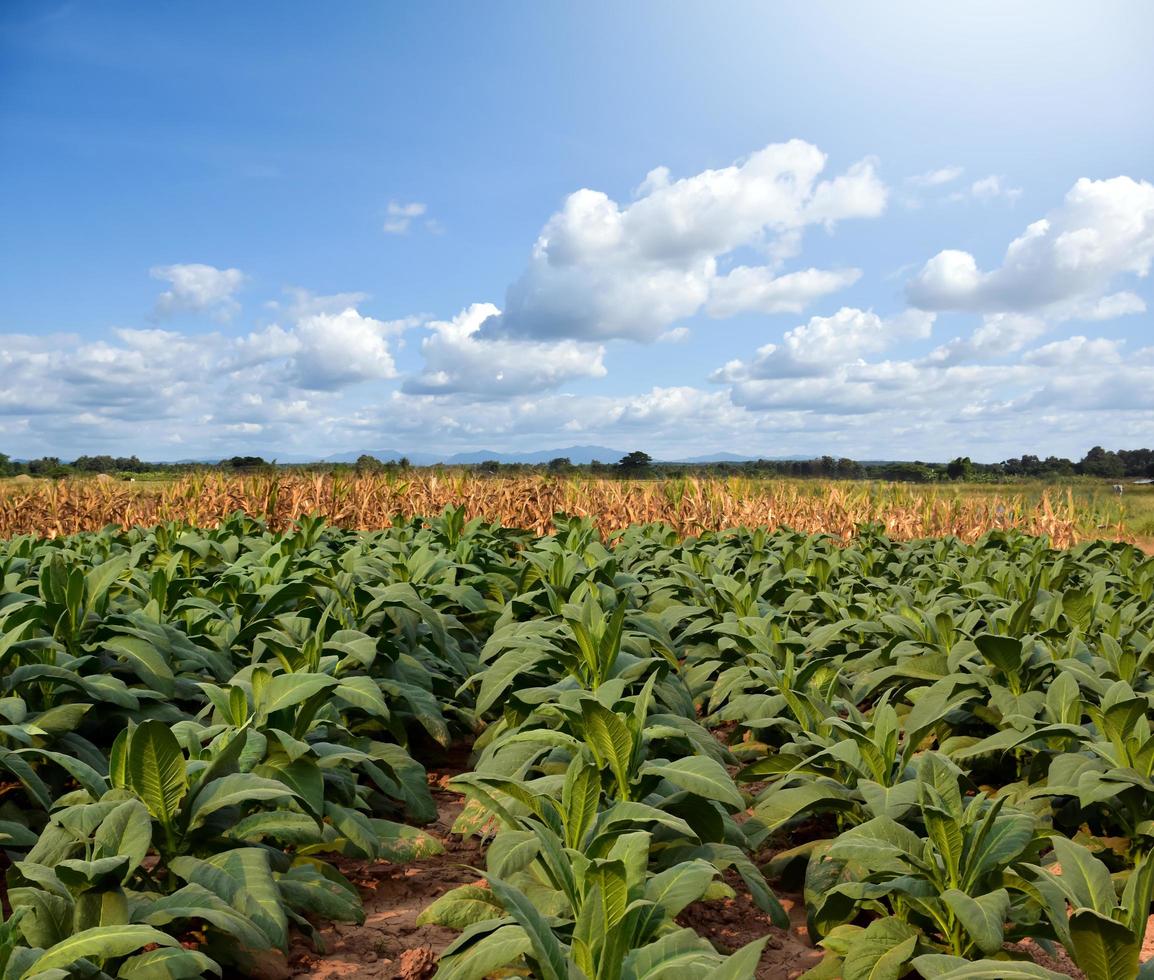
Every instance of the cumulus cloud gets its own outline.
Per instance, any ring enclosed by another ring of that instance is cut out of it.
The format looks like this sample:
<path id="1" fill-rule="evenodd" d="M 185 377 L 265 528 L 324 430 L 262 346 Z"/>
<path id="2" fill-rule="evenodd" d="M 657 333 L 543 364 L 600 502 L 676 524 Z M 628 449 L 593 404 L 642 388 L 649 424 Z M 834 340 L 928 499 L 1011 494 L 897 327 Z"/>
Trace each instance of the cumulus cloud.
<path id="1" fill-rule="evenodd" d="M 226 453 L 236 446 L 275 450 L 272 439 L 290 447 L 305 435 L 324 446 L 325 411 L 349 395 L 398 378 L 392 348 L 402 333 L 420 323 L 418 317 L 382 322 L 350 307 L 335 313 L 303 309 L 295 318 L 238 336 L 218 332 L 190 334 L 168 329 L 118 329 L 95 341 L 66 336 L 0 335 L 0 376 L 17 384 L 0 383 L 0 444 L 14 436 L 53 452 L 84 451 L 157 452 L 156 447 L 188 442 L 222 446 Z"/>
<path id="2" fill-rule="evenodd" d="M 482 335 L 599 340 L 617 337 L 651 342 L 677 321 L 692 316 L 718 296 L 710 312 L 726 316 L 745 310 L 794 309 L 856 278 L 856 269 L 823 274 L 819 269 L 781 275 L 779 264 L 797 252 L 803 230 L 814 223 L 830 227 L 843 219 L 878 216 L 885 208 L 887 192 L 871 160 L 862 161 L 833 179 L 820 180 L 827 157 L 813 145 L 798 140 L 768 146 L 735 165 L 674 180 L 666 168 L 651 170 L 631 203 L 621 205 L 601 191 L 576 190 L 549 220 L 536 240 L 527 270 L 508 288 L 504 312 L 483 325 Z M 741 248 L 760 250 L 769 260 L 761 267 L 740 267 L 727 276 L 719 275 L 718 260 Z"/>
<path id="3" fill-rule="evenodd" d="M 913 186 L 924 188 L 940 186 L 955 181 L 963 174 L 964 168 L 960 166 L 947 166 L 928 171 L 924 173 L 907 178 L 907 182 Z"/>
<path id="4" fill-rule="evenodd" d="M 419 317 L 385 322 L 362 314 L 350 307 L 340 312 L 307 312 L 288 329 L 275 324 L 236 340 L 231 346 L 231 358 L 226 362 L 233 371 L 263 365 L 276 365 L 286 383 L 302 389 L 314 391 L 331 391 L 362 382 L 387 380 L 397 377 L 396 365 L 390 348 L 390 339 L 419 324 Z"/>
<path id="5" fill-rule="evenodd" d="M 881 351 L 899 341 L 921 339 L 929 336 L 935 318 L 933 314 L 912 310 L 891 318 L 883 318 L 872 312 L 847 307 L 828 317 L 814 316 L 807 323 L 787 331 L 780 344 L 767 344 L 759 348 L 752 361 L 733 360 L 712 375 L 712 380 L 722 382 L 741 382 L 756 379 L 815 377 L 833 374 L 841 366 L 867 354 Z"/>
<path id="6" fill-rule="evenodd" d="M 1061 207 L 1043 219 L 1033 222 L 1008 247 L 1001 267 L 983 272 L 972 253 L 946 249 L 930 259 L 906 287 L 910 303 L 923 309 L 986 312 L 1039 312 L 1065 319 L 1103 299 L 1113 281 L 1124 275 L 1147 276 L 1154 253 L 1154 185 L 1123 176 L 1099 181 L 1082 178 L 1069 190 Z M 1133 298 L 1124 302 L 1130 310 L 1138 307 Z"/>
<path id="7" fill-rule="evenodd" d="M 478 335 L 483 323 L 500 312 L 494 304 L 473 304 L 450 321 L 437 321 L 426 324 L 432 333 L 422 341 L 423 372 L 405 381 L 404 391 L 418 394 L 452 394 L 466 392 L 485 397 L 501 397 L 550 389 L 575 378 L 599 378 L 606 374 L 603 346 L 567 340 L 547 342 L 512 339 L 480 339 Z"/>
<path id="8" fill-rule="evenodd" d="M 711 317 L 726 317 L 747 311 L 766 313 L 800 313 L 818 299 L 853 285 L 862 276 L 859 269 L 851 269 L 831 271 L 812 268 L 776 276 L 770 268 L 763 266 L 754 267 L 740 266 L 714 280 L 706 309 Z"/>
<path id="9" fill-rule="evenodd" d="M 1047 322 L 1041 318 L 1024 314 L 999 313 L 987 315 L 980 324 L 968 338 L 957 338 L 931 352 L 928 359 L 933 363 L 948 364 L 995 359 L 1018 351 L 1044 334 L 1048 328 Z"/>
<path id="10" fill-rule="evenodd" d="M 390 201 L 387 206 L 387 216 L 382 229 L 387 233 L 401 235 L 408 232 L 413 220 L 422 216 L 427 212 L 427 206 L 422 202 L 411 202 L 407 203 L 394 201 Z"/>
<path id="11" fill-rule="evenodd" d="M 206 264 L 175 264 L 154 267 L 149 271 L 152 278 L 169 282 L 170 288 L 161 293 L 156 302 L 154 314 L 162 319 L 183 312 L 194 313 L 206 312 L 222 322 L 230 319 L 240 308 L 234 297 L 245 281 L 245 275 L 237 268 L 220 269 Z"/>

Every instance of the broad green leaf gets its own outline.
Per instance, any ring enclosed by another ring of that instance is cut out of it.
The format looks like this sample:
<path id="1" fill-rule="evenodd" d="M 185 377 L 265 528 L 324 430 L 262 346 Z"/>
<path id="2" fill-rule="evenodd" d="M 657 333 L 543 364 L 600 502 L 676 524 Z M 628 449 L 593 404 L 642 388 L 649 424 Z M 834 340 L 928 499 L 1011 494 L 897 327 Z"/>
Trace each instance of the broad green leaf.
<path id="1" fill-rule="evenodd" d="M 152 837 L 152 824 L 145 806 L 139 800 L 129 799 L 119 804 L 104 818 L 93 836 L 94 857 L 126 856 L 129 862 L 127 873 L 133 872 L 143 861 L 151 845 Z"/>
<path id="2" fill-rule="evenodd" d="M 633 750 L 633 739 L 624 720 L 619 716 L 592 699 L 586 698 L 581 701 L 581 709 L 587 741 L 599 765 L 609 768 L 615 776 L 621 797 L 628 800 L 630 768 Z"/>
<path id="3" fill-rule="evenodd" d="M 1069 923 L 1075 962 L 1090 980 L 1132 980 L 1137 974 L 1143 936 L 1132 933 L 1126 926 L 1092 909 L 1084 908 L 1073 912 Z"/>
<path id="4" fill-rule="evenodd" d="M 1116 894 L 1108 868 L 1084 847 L 1056 833 L 1051 837 L 1056 857 L 1061 867 L 1060 884 L 1073 898 L 1075 907 L 1089 909 L 1108 916 L 1117 903 Z"/>
<path id="5" fill-rule="evenodd" d="M 286 906 L 290 909 L 304 916 L 329 921 L 350 922 L 359 924 L 364 921 L 364 913 L 358 893 L 335 869 L 329 868 L 326 875 L 319 867 L 306 863 L 295 866 L 277 877 L 277 885 Z"/>
<path id="6" fill-rule="evenodd" d="M 36 961 L 34 967 L 21 975 L 21 980 L 51 969 L 65 968 L 81 959 L 101 960 L 128 955 L 149 945 L 168 946 L 179 946 L 176 939 L 150 926 L 144 925 L 120 925 L 116 926 L 100 926 L 78 932 L 47 950 Z"/>
<path id="7" fill-rule="evenodd" d="M 483 980 L 501 968 L 511 965 L 532 951 L 533 945 L 528 933 L 519 925 L 503 924 L 494 929 L 491 922 L 482 922 L 468 930 L 443 952 L 439 963 L 438 980 Z M 479 939 L 472 930 L 484 928 Z"/>
<path id="8" fill-rule="evenodd" d="M 462 885 L 447 892 L 422 911 L 416 920 L 418 925 L 435 924 L 459 930 L 479 922 L 502 918 L 505 914 L 504 907 L 490 888 L 474 885 Z"/>
<path id="9" fill-rule="evenodd" d="M 671 762 L 647 762 L 641 768 L 641 773 L 657 775 L 668 780 L 680 788 L 708 799 L 715 800 L 739 810 L 744 808 L 744 802 L 725 768 L 715 760 L 704 756 L 688 756 Z"/>
<path id="10" fill-rule="evenodd" d="M 717 869 L 703 858 L 683 862 L 651 876 L 645 883 L 644 898 L 653 903 L 656 917 L 674 918 L 690 904 L 702 898 L 709 886 L 718 875 Z M 642 921 L 647 919 L 643 912 Z"/>
<path id="11" fill-rule="evenodd" d="M 212 781 L 197 793 L 191 805 L 188 829 L 193 830 L 203 825 L 210 815 L 222 809 L 234 806 L 241 806 L 259 801 L 286 800 L 294 798 L 295 794 L 283 783 L 276 780 L 262 778 L 248 773 L 234 773 Z"/>
<path id="12" fill-rule="evenodd" d="M 221 976 L 221 967 L 212 958 L 197 950 L 169 947 L 150 951 L 134 956 L 123 965 L 116 976 L 122 980 L 194 980 L 210 974 Z"/>
<path id="13" fill-rule="evenodd" d="M 321 692 L 337 685 L 337 680 L 327 675 L 314 673 L 282 673 L 272 677 L 257 707 L 267 716 L 279 710 L 298 705 Z"/>
<path id="14" fill-rule="evenodd" d="M 601 796 L 600 774 L 596 766 L 581 757 L 577 757 L 570 764 L 563 787 L 561 801 L 567 847 L 579 848 L 585 834 L 595 820 Z"/>
<path id="15" fill-rule="evenodd" d="M 172 825 L 188 789 L 188 781 L 183 754 L 175 737 L 167 725 L 154 719 L 143 722 L 132 732 L 127 751 L 127 780 L 132 789 L 142 800 L 152 816 L 167 827 Z"/>
<path id="16" fill-rule="evenodd" d="M 681 928 L 666 934 L 655 941 L 627 953 L 622 966 L 622 980 L 680 980 L 680 978 L 700 975 L 718 964 L 719 956 L 708 943 L 692 929 Z"/>
<path id="17" fill-rule="evenodd" d="M 1031 962 L 993 959 L 967 960 L 961 957 L 941 954 L 924 954 L 913 958 L 912 965 L 925 980 L 1068 980 L 1067 975 L 1052 971 Z"/>
<path id="18" fill-rule="evenodd" d="M 703 974 L 703 980 L 747 980 L 755 975 L 755 970 L 764 949 L 771 936 L 767 935 L 744 946 L 737 952 L 730 956 L 721 964 Z"/>
<path id="19" fill-rule="evenodd" d="M 535 959 L 541 972 L 541 980 L 567 980 L 569 975 L 564 948 L 538 910 L 524 894 L 498 877 L 490 875 L 486 878 L 497 897 L 508 912 L 517 920 L 530 940 Z"/>
<path id="20" fill-rule="evenodd" d="M 992 954 L 1001 949 L 1004 939 L 1004 931 L 1010 908 L 1010 896 L 1008 890 L 1001 888 L 974 898 L 957 889 L 949 889 L 942 894 L 943 899 L 981 950 L 987 954 Z"/>

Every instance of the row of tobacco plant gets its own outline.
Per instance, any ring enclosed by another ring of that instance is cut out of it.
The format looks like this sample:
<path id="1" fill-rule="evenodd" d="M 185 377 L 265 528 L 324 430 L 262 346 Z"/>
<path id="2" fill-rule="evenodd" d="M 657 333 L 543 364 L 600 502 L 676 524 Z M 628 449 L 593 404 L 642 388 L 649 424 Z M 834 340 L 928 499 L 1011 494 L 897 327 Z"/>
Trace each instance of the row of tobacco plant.
<path id="1" fill-rule="evenodd" d="M 825 952 L 810 977 L 1046 977 L 1017 941 L 1063 946 L 1090 980 L 1135 977 L 1154 886 L 1154 736 L 1150 724 L 1154 638 L 1154 561 L 1130 545 L 1095 543 L 1055 552 L 1041 539 L 995 532 L 970 545 L 952 538 L 896 543 L 868 525 L 848 547 L 828 537 L 741 529 L 686 537 L 661 524 L 632 525 L 606 542 L 590 521 L 558 518 L 545 538 L 447 512 L 374 532 L 343 531 L 306 518 L 282 534 L 240 515 L 209 531 L 180 524 L 0 543 L 0 844 L 6 860 L 6 920 L 0 927 L 2 977 L 283 975 L 291 929 L 316 939 L 319 922 L 362 920 L 359 898 L 334 858 L 416 860 L 441 848 L 421 827 L 437 816 L 423 765 L 452 743 L 473 742 L 472 770 L 453 781 L 468 800 L 455 829 L 487 840 L 484 881 L 443 895 L 423 917 L 461 931 L 439 962 L 441 980 L 480 979 L 506 967 L 550 980 L 752 977 L 765 940 L 725 955 L 676 920 L 689 905 L 746 893 L 772 923 L 788 924 L 773 888 L 803 893 L 810 935 Z"/>

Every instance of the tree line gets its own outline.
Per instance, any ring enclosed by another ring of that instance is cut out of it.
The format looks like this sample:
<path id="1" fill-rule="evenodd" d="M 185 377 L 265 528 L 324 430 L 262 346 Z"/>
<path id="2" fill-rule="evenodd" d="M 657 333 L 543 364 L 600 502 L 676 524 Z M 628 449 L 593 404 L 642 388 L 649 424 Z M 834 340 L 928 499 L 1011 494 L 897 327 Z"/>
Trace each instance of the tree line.
<path id="1" fill-rule="evenodd" d="M 562 456 L 543 464 L 505 463 L 495 460 L 452 466 L 482 474 L 499 475 L 538 473 L 628 477 L 714 475 L 770 476 L 854 480 L 863 479 L 920 483 L 949 481 L 994 482 L 1028 478 L 1045 480 L 1084 476 L 1116 480 L 1154 478 L 1154 449 L 1110 451 L 1096 445 L 1078 461 L 1052 456 L 1025 455 L 990 464 L 975 463 L 968 457 L 957 457 L 948 462 L 860 460 L 827 455 L 810 459 L 786 460 L 762 459 L 738 462 L 692 464 L 659 462 L 639 449 L 617 460 L 576 464 Z M 136 456 L 83 455 L 68 463 L 51 456 L 19 462 L 0 452 L 0 477 L 25 476 L 57 478 L 75 475 L 107 474 L 128 479 L 149 474 L 173 475 L 185 472 L 209 470 L 238 473 L 251 473 L 276 467 L 277 463 L 258 456 L 233 456 L 215 463 L 159 463 L 143 461 Z M 361 473 L 404 471 L 412 466 L 407 458 L 383 461 L 364 454 L 351 464 L 291 464 L 292 469 L 310 472 L 351 471 Z"/>

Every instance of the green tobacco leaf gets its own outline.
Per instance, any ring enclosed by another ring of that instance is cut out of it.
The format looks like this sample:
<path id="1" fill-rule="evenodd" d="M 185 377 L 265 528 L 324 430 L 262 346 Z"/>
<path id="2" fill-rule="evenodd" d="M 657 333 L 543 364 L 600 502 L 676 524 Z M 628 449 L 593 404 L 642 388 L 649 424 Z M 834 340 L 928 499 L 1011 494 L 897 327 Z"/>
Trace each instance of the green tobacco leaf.
<path id="1" fill-rule="evenodd" d="M 508 830 L 499 832 L 491 842 L 486 853 L 486 865 L 488 870 L 502 878 L 507 878 L 526 867 L 535 859 L 541 848 L 540 842 L 534 831 Z"/>
<path id="2" fill-rule="evenodd" d="M 920 861 L 924 846 L 923 840 L 907 828 L 886 817 L 877 817 L 845 832 L 835 839 L 829 850 L 829 856 L 836 859 L 856 861 L 873 871 L 891 871 L 902 873 L 908 870 L 911 861 Z"/>
<path id="3" fill-rule="evenodd" d="M 846 953 L 843 968 L 843 980 L 896 980 L 904 974 L 907 961 L 913 955 L 920 933 L 907 923 L 892 917 L 875 919 L 852 944 Z"/>
<path id="4" fill-rule="evenodd" d="M 1072 896 L 1075 908 L 1086 908 L 1108 916 L 1117 903 L 1116 894 L 1108 868 L 1084 847 L 1056 833 L 1051 837 L 1056 857 L 1061 866 L 1061 874 L 1058 879 L 1060 886 Z"/>
<path id="5" fill-rule="evenodd" d="M 985 633 L 975 637 L 974 642 L 985 659 L 1006 674 L 1015 675 L 1020 671 L 1023 661 L 1023 643 L 1020 638 Z"/>
<path id="6" fill-rule="evenodd" d="M 460 931 L 478 922 L 502 918 L 506 912 L 492 889 L 477 885 L 462 885 L 447 892 L 422 911 L 416 921 L 418 925 L 437 924 Z"/>
<path id="7" fill-rule="evenodd" d="M 995 818 L 988 834 L 982 842 L 979 854 L 966 856 L 975 863 L 969 866 L 969 881 L 976 881 L 988 871 L 1007 864 L 1020 856 L 1034 838 L 1037 828 L 1036 820 L 1030 813 L 1003 813 Z"/>
<path id="8" fill-rule="evenodd" d="M 683 977 L 699 976 L 718 964 L 719 956 L 693 929 L 681 928 L 666 934 L 656 941 L 630 951 L 626 956 L 622 965 L 622 980 L 678 980 Z"/>
<path id="9" fill-rule="evenodd" d="M 1137 974 L 1143 936 L 1132 933 L 1125 925 L 1089 908 L 1073 912 L 1069 923 L 1073 948 L 1073 957 L 1077 965 L 1087 976 L 1088 980 L 1132 980 Z"/>
<path id="10" fill-rule="evenodd" d="M 967 960 L 962 957 L 940 954 L 924 954 L 913 958 L 912 965 L 925 980 L 1068 980 L 1068 975 L 1052 971 L 1033 963 L 1021 961 L 987 959 L 979 960 Z"/>
<path id="11" fill-rule="evenodd" d="M 123 801 L 104 818 L 93 837 L 94 857 L 126 856 L 129 860 L 128 874 L 140 866 L 148 852 L 152 839 L 152 824 L 146 807 L 138 800 L 133 799 Z"/>
<path id="12" fill-rule="evenodd" d="M 441 955 L 437 976 L 438 980 L 483 980 L 503 967 L 513 964 L 532 951 L 533 945 L 528 933 L 519 925 L 505 923 L 494 929 L 492 922 L 482 922 L 468 929 Z M 482 930 L 478 939 L 476 930 Z"/>
<path id="13" fill-rule="evenodd" d="M 364 911 L 357 891 L 332 868 L 327 875 L 318 867 L 307 863 L 295 865 L 277 878 L 277 885 L 287 907 L 303 916 L 329 921 L 364 923 Z"/>
<path id="14" fill-rule="evenodd" d="M 78 759 L 65 754 L 41 749 L 23 749 L 17 751 L 21 754 L 39 755 L 56 763 L 64 769 L 95 799 L 99 799 L 108 788 L 107 779 L 86 763 Z"/>
<path id="15" fill-rule="evenodd" d="M 150 945 L 167 946 L 179 946 L 176 939 L 150 926 L 144 925 L 120 925 L 116 926 L 101 926 L 81 931 L 58 943 L 43 953 L 36 961 L 34 967 L 21 974 L 21 980 L 51 969 L 66 968 L 81 959 L 100 960 L 124 956 Z"/>
<path id="16" fill-rule="evenodd" d="M 283 783 L 277 780 L 267 779 L 247 773 L 234 773 L 212 781 L 197 793 L 192 803 L 189 818 L 188 829 L 193 830 L 203 825 L 210 815 L 222 809 L 260 801 L 285 800 L 294 798 L 295 794 Z"/>
<path id="17" fill-rule="evenodd" d="M 600 774 L 598 767 L 579 756 L 570 763 L 562 791 L 562 812 L 565 828 L 565 842 L 569 847 L 578 848 L 586 833 L 593 824 L 597 814 L 601 796 Z"/>
<path id="18" fill-rule="evenodd" d="M 170 947 L 150 951 L 134 956 L 123 965 L 116 976 L 122 980 L 194 980 L 211 974 L 221 976 L 221 967 L 212 958 L 197 950 Z"/>
<path id="19" fill-rule="evenodd" d="M 654 909 L 651 918 L 642 913 L 642 922 L 654 917 L 658 922 L 663 918 L 673 919 L 691 903 L 700 899 L 718 874 L 717 869 L 707 861 L 699 859 L 682 862 L 650 877 L 645 884 L 644 899 L 653 903 Z"/>
<path id="20" fill-rule="evenodd" d="M 306 814 L 290 810 L 274 810 L 272 811 L 258 811 L 244 818 L 226 830 L 226 835 L 236 840 L 258 842 L 266 838 L 280 842 L 299 845 L 320 843 L 322 833 L 315 819 Z"/>
<path id="21" fill-rule="evenodd" d="M 737 810 L 744 809 L 744 802 L 725 768 L 715 760 L 704 756 L 688 756 L 671 762 L 655 761 L 645 763 L 641 768 L 641 773 L 661 776 L 680 788 L 705 798 L 718 801 Z"/>
<path id="22" fill-rule="evenodd" d="M 57 895 L 38 887 L 22 887 L 9 889 L 8 898 L 13 910 L 23 910 L 23 914 L 19 920 L 18 927 L 26 942 L 35 948 L 48 948 L 72 934 L 74 905 L 71 898 Z"/>
<path id="23" fill-rule="evenodd" d="M 214 928 L 235 939 L 242 948 L 257 951 L 271 947 L 268 938 L 250 918 L 233 908 L 229 901 L 199 884 L 189 883 L 170 895 L 157 898 L 137 910 L 136 917 L 148 924 L 156 926 L 166 926 L 171 923 L 192 920 L 202 920 L 211 924 Z"/>
<path id="24" fill-rule="evenodd" d="M 174 735 L 168 726 L 158 720 L 149 720 L 140 724 L 132 733 L 128 746 L 126 766 L 128 783 L 144 803 L 151 815 L 167 827 L 172 825 L 188 789 L 188 783 L 184 756 Z"/>
<path id="25" fill-rule="evenodd" d="M 593 699 L 586 698 L 581 701 L 581 709 L 587 741 L 599 765 L 609 768 L 614 775 L 622 798 L 628 800 L 630 766 L 633 750 L 633 739 L 623 719 Z"/>
<path id="26" fill-rule="evenodd" d="M 337 685 L 337 680 L 325 674 L 309 673 L 286 673 L 273 676 L 263 694 L 263 699 L 258 707 L 265 712 L 266 716 L 279 710 L 300 704 L 322 691 Z"/>
<path id="27" fill-rule="evenodd" d="M 261 848 L 249 847 L 226 851 L 204 860 L 185 856 L 173 860 L 169 866 L 178 876 L 191 883 L 204 887 L 257 925 L 266 938 L 268 945 L 284 950 L 287 942 L 287 920 L 278 889 L 269 865 L 268 853 Z"/>
<path id="28" fill-rule="evenodd" d="M 703 975 L 702 980 L 747 980 L 755 975 L 757 965 L 770 936 L 767 935 L 744 946 L 737 952 L 730 956 L 722 963 Z"/>
<path id="29" fill-rule="evenodd" d="M 371 818 L 370 825 L 377 841 L 377 856 L 396 863 L 403 863 L 435 856 L 444 852 L 444 847 L 438 839 L 428 832 L 416 827 L 376 818 Z"/>
<path id="30" fill-rule="evenodd" d="M 565 950 L 533 903 L 519 890 L 494 876 L 486 876 L 490 886 L 507 911 L 517 920 L 529 938 L 541 973 L 541 980 L 567 980 L 569 975 Z"/>
<path id="31" fill-rule="evenodd" d="M 477 699 L 476 710 L 478 714 L 483 714 L 491 709 L 503 695 L 519 674 L 529 670 L 548 655 L 549 647 L 542 642 L 529 647 L 510 650 L 497 659 L 483 674 L 480 690 Z"/>
<path id="32" fill-rule="evenodd" d="M 819 783 L 806 783 L 798 786 L 783 788 L 771 787 L 758 802 L 754 810 L 753 821 L 757 822 L 757 838 L 758 842 L 789 821 L 807 814 L 831 810 L 840 811 L 850 809 L 855 805 L 847 790 L 829 781 L 824 780 Z"/>
<path id="33" fill-rule="evenodd" d="M 150 641 L 140 637 L 124 635 L 118 635 L 105 640 L 104 647 L 115 656 L 127 662 L 144 683 L 166 697 L 172 697 L 175 691 L 175 678 L 171 667 L 161 652 Z"/>
<path id="34" fill-rule="evenodd" d="M 1001 949 L 1004 939 L 1004 930 L 1010 907 L 1010 895 L 1006 889 L 999 889 L 974 898 L 957 889 L 948 889 L 941 896 L 983 953 L 992 954 Z"/>

